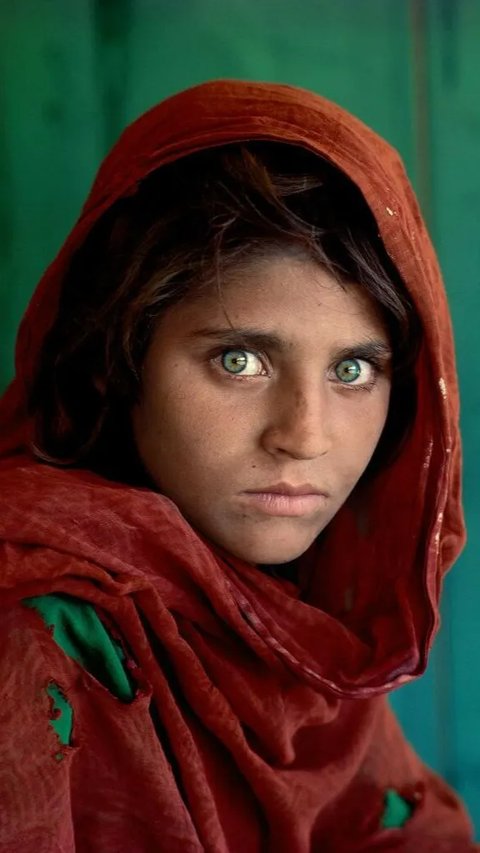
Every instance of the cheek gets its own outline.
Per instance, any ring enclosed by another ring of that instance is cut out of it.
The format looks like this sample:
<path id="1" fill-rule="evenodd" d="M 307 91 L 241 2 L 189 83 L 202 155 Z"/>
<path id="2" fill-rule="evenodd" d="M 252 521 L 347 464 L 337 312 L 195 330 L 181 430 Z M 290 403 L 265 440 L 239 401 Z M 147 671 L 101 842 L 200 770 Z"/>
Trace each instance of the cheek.
<path id="1" fill-rule="evenodd" d="M 236 445 L 243 444 L 248 429 L 245 422 L 241 423 L 239 409 L 226 404 L 225 400 L 219 399 L 199 382 L 185 382 L 185 378 L 177 372 L 169 382 L 155 381 L 155 392 L 147 395 L 142 402 L 137 418 L 139 440 L 150 456 L 156 459 L 158 467 L 172 469 L 188 465 L 190 470 L 208 467 L 221 459 L 234 454 Z"/>
<path id="2" fill-rule="evenodd" d="M 379 441 L 385 425 L 388 412 L 389 391 L 373 399 L 367 396 L 368 392 L 365 392 L 367 399 L 354 406 L 344 408 L 337 423 L 341 424 L 336 436 L 337 459 L 341 465 L 342 458 L 347 465 L 353 475 L 362 470 L 368 463 Z"/>
<path id="3" fill-rule="evenodd" d="M 359 419 L 359 426 L 363 433 L 364 440 L 366 444 L 376 444 L 381 436 L 383 429 L 385 425 L 388 412 L 388 399 L 379 398 L 370 408 L 369 406 Z"/>
<path id="4" fill-rule="evenodd" d="M 362 418 L 365 437 L 365 442 L 371 446 L 371 453 L 374 450 L 382 434 L 387 418 L 389 407 L 389 389 L 383 393 L 378 395 L 378 398 L 374 400 L 372 405 Z"/>
<path id="5" fill-rule="evenodd" d="M 363 467 L 364 470 L 370 461 L 381 439 L 387 419 L 389 407 L 389 393 L 387 392 L 383 397 L 379 399 L 377 406 L 371 411 L 370 416 L 366 418 L 365 435 L 364 441 L 365 449 L 365 461 Z"/>
<path id="6" fill-rule="evenodd" d="M 201 370 L 192 371 L 192 365 L 180 365 L 176 371 L 170 371 L 171 381 L 164 383 L 162 395 L 164 402 L 159 408 L 166 410 L 165 419 L 173 430 L 179 429 L 184 434 L 192 434 L 201 439 L 204 445 L 209 441 L 222 444 L 241 438 L 253 428 L 259 417 L 261 408 L 258 400 L 250 399 L 248 393 L 243 397 L 233 379 L 220 383 L 209 377 Z"/>

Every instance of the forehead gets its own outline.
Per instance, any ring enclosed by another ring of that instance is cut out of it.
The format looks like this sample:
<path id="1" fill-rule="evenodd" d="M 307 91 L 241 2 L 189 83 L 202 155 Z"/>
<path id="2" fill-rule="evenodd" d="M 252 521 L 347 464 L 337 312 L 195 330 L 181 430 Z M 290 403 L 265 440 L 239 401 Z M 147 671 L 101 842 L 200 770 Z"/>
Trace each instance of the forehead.
<path id="1" fill-rule="evenodd" d="M 169 318 L 170 329 L 183 327 L 188 334 L 216 325 L 238 327 L 253 326 L 259 329 L 276 329 L 282 338 L 293 341 L 317 336 L 321 330 L 322 337 L 358 335 L 359 331 L 386 336 L 387 332 L 380 307 L 360 284 L 342 282 L 312 260 L 296 258 L 286 255 L 278 255 L 273 257 L 253 259 L 231 269 L 216 283 L 176 305 Z"/>

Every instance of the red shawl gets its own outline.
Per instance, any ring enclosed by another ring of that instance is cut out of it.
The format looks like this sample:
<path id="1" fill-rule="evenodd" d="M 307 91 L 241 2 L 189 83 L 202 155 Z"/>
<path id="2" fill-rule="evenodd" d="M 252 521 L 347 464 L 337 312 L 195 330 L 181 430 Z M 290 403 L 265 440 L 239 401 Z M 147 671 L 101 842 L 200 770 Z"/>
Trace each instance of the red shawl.
<path id="1" fill-rule="evenodd" d="M 1 572 L 2 733 L 5 752 L 0 777 L 0 852 L 6 851 L 183 851 L 301 853 L 309 851 L 473 851 L 470 823 L 455 794 L 414 755 L 388 708 L 385 693 L 423 673 L 439 621 L 438 605 L 443 576 L 464 546 L 464 529 L 460 498 L 461 459 L 458 429 L 458 394 L 449 312 L 436 259 L 398 153 L 358 120 L 321 97 L 291 86 L 216 80 L 166 99 L 129 126 L 103 163 L 77 224 L 40 282 L 22 322 L 17 342 L 15 379 L 0 402 Z M 25 414 L 25 390 L 44 337 L 55 316 L 58 295 L 71 258 L 99 217 L 119 198 L 133 194 L 146 174 L 187 154 L 215 145 L 242 140 L 274 140 L 300 145 L 331 160 L 360 188 L 377 222 L 385 246 L 411 294 L 424 325 L 425 337 L 416 370 L 420 401 L 414 427 L 400 458 L 375 480 L 361 526 L 346 505 L 304 557 L 312 577 L 307 600 L 300 600 L 293 584 L 270 577 L 205 542 L 168 498 L 150 490 L 108 481 L 84 470 L 61 470 L 37 463 L 27 451 L 31 426 Z M 122 703 L 58 648 L 37 616 L 18 603 L 25 597 L 55 591 L 71 594 L 100 607 L 130 650 L 138 689 L 133 703 Z M 57 762 L 58 742 L 49 721 L 45 685 L 54 677 L 74 708 L 73 740 Z M 414 807 L 413 815 L 400 830 L 381 828 L 386 793 L 393 789 Z M 356 590 L 348 624 L 339 616 L 346 588 Z"/>

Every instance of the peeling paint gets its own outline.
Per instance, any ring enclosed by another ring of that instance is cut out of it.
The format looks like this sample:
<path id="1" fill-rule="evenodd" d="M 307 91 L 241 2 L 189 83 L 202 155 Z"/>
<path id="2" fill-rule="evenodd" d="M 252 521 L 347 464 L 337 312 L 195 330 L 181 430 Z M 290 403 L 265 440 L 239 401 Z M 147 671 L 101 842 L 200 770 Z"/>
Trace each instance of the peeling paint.
<path id="1" fill-rule="evenodd" d="M 442 376 L 439 380 L 439 385 L 441 393 L 444 399 L 447 397 L 447 389 L 445 381 L 443 377 Z"/>

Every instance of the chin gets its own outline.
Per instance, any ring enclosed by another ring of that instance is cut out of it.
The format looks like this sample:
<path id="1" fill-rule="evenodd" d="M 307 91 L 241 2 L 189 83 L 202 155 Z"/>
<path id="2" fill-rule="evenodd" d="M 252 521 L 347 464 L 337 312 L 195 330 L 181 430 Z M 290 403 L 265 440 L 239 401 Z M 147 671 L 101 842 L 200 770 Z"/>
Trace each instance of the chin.
<path id="1" fill-rule="evenodd" d="M 310 540 L 305 543 L 294 545 L 279 547 L 267 546 L 263 543 L 257 546 L 245 547 L 245 544 L 236 546 L 232 545 L 227 548 L 233 555 L 247 562 L 254 564 L 278 565 L 292 561 L 301 556 L 310 546 L 313 540 Z"/>

